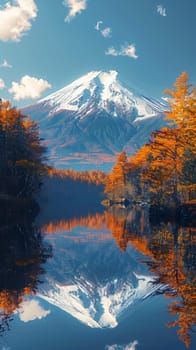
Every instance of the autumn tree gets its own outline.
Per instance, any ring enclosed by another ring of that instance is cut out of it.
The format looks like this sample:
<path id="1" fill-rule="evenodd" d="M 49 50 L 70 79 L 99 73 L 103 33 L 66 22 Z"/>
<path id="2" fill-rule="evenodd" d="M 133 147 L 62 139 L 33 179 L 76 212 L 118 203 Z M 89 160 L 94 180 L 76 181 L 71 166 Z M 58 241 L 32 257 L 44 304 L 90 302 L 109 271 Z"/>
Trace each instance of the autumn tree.
<path id="1" fill-rule="evenodd" d="M 189 78 L 187 73 L 183 72 L 176 80 L 174 84 L 174 89 L 166 89 L 164 93 L 168 95 L 172 98 L 168 98 L 168 102 L 171 108 L 169 112 L 167 112 L 167 119 L 170 120 L 171 125 L 180 127 L 182 132 L 182 137 L 187 144 L 194 149 L 195 153 L 196 153 L 195 145 L 196 141 L 196 89 L 193 85 L 188 83 Z"/>
<path id="2" fill-rule="evenodd" d="M 104 172 L 99 170 L 79 171 L 73 170 L 72 168 L 66 169 L 65 169 L 48 168 L 48 175 L 52 178 L 68 179 L 68 178 L 73 180 L 76 181 L 85 182 L 89 184 L 104 185 L 106 180 L 107 174 Z"/>
<path id="3" fill-rule="evenodd" d="M 38 189 L 41 183 L 41 179 L 45 169 L 44 163 L 45 159 L 44 155 L 45 149 L 42 144 L 40 137 L 39 138 L 38 124 L 22 114 L 20 111 L 10 105 L 8 101 L 4 102 L 0 101 L 0 193 L 6 195 L 20 197 L 32 196 Z"/>
<path id="4" fill-rule="evenodd" d="M 191 191 L 195 194 L 196 190 L 196 184 L 195 177 L 192 176 L 196 166 L 195 164 L 196 160 L 196 94 L 196 88 L 191 84 L 189 84 L 188 80 L 189 78 L 187 73 L 183 72 L 177 79 L 174 85 L 174 89 L 166 89 L 165 93 L 169 95 L 171 99 L 167 99 L 172 109 L 167 113 L 167 118 L 171 122 L 172 126 L 179 129 L 180 133 L 181 144 L 183 144 L 183 152 L 182 159 L 183 163 L 182 174 L 182 184 L 188 186 L 189 196 Z"/>
<path id="5" fill-rule="evenodd" d="M 108 177 L 106 181 L 105 191 L 104 192 L 112 199 L 117 199 L 125 197 L 127 193 L 128 177 L 129 172 L 129 168 L 128 159 L 125 151 L 123 150 L 117 157 L 116 161 L 113 167 L 111 172 Z"/>
<path id="6" fill-rule="evenodd" d="M 106 194 L 113 199 L 126 195 L 137 201 L 149 201 L 153 204 L 164 205 L 169 205 L 177 207 L 182 203 L 188 200 L 194 200 L 196 195 L 196 130 L 196 88 L 188 83 L 188 76 L 186 72 L 183 72 L 174 84 L 174 89 L 166 89 L 164 92 L 170 96 L 169 100 L 170 108 L 166 115 L 166 119 L 169 121 L 170 127 L 165 127 L 158 131 L 154 131 L 151 135 L 149 142 L 143 146 L 132 156 L 127 165 L 126 154 L 122 152 L 116 162 L 108 178 L 105 190 Z"/>
<path id="7" fill-rule="evenodd" d="M 129 180 L 132 186 L 132 197 L 138 201 L 145 200 L 150 197 L 149 196 L 149 179 L 143 174 L 146 174 L 148 168 L 151 160 L 151 151 L 148 144 L 145 144 L 138 150 L 134 156 L 130 157 L 129 162 L 130 171 L 129 174 Z"/>
<path id="8" fill-rule="evenodd" d="M 191 86 L 188 82 L 188 76 L 185 72 L 181 75 L 174 84 L 175 89 L 171 90 L 167 89 L 165 92 L 172 97 L 168 100 L 171 108 L 166 117 L 170 122 L 171 128 L 165 127 L 160 130 L 152 133 L 149 144 L 144 146 L 136 153 L 134 161 L 140 164 L 140 177 L 143 181 L 143 188 L 146 183 L 148 191 L 152 194 L 151 197 L 152 202 L 164 204 L 171 202 L 178 206 L 180 202 L 184 201 L 186 197 L 185 193 L 189 190 L 189 198 L 191 197 L 190 193 L 195 193 L 196 183 L 194 174 L 196 165 L 196 150 L 195 146 L 196 140 L 196 89 Z"/>
<path id="9" fill-rule="evenodd" d="M 151 156 L 146 170 L 143 174 L 144 178 L 149 181 L 149 191 L 155 194 L 156 200 L 160 203 L 168 200 L 168 196 L 177 206 L 180 201 L 179 190 L 181 173 L 182 171 L 182 157 L 184 148 L 183 143 L 181 139 L 181 133 L 179 128 L 170 129 L 168 128 L 162 128 L 161 130 L 156 132 L 152 133 L 151 138 L 151 142 L 149 145 L 149 150 Z"/>

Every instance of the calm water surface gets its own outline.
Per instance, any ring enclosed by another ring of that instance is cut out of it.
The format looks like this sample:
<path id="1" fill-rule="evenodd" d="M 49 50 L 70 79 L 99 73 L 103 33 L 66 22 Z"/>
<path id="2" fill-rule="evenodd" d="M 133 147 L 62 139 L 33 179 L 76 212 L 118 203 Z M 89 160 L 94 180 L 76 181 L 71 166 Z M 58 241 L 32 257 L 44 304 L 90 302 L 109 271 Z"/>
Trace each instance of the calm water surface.
<path id="1" fill-rule="evenodd" d="M 40 225 L 29 219 L 2 226 L 0 232 L 1 247 L 0 288 L 0 314 L 1 318 L 0 331 L 0 349 L 21 350 L 133 350 L 167 350 L 196 349 L 196 338 L 194 333 L 195 313 L 195 229 L 191 223 L 182 227 L 173 222 L 150 223 L 147 211 L 138 208 L 127 210 L 117 209 L 79 216 L 65 217 L 55 221 L 46 220 Z"/>

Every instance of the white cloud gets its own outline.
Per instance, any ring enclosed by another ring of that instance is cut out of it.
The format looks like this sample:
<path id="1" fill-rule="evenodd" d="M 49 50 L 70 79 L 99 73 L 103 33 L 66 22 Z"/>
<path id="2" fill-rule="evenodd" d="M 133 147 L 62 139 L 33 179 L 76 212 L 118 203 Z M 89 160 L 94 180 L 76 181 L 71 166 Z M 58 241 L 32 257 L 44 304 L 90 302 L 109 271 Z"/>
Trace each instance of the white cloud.
<path id="1" fill-rule="evenodd" d="M 24 301 L 22 302 L 18 311 L 19 316 L 20 320 L 26 323 L 27 322 L 32 321 L 36 319 L 41 319 L 45 317 L 50 314 L 51 311 L 50 310 L 46 310 L 40 306 L 39 302 L 36 300 L 27 300 L 29 301 Z"/>
<path id="2" fill-rule="evenodd" d="M 131 44 L 131 45 L 122 46 L 120 50 L 116 50 L 114 47 L 110 47 L 105 53 L 106 55 L 119 56 L 127 56 L 131 58 L 137 59 L 139 57 L 136 54 L 136 49 L 135 45 Z"/>
<path id="3" fill-rule="evenodd" d="M 64 0 L 63 4 L 67 7 L 69 8 L 69 13 L 67 17 L 65 18 L 65 22 L 68 22 L 78 14 L 79 14 L 87 8 L 87 0 Z"/>
<path id="4" fill-rule="evenodd" d="M 102 33 L 103 37 L 107 38 L 111 37 L 111 35 L 112 31 L 110 27 L 106 27 L 105 29 L 101 30 L 101 35 Z"/>
<path id="5" fill-rule="evenodd" d="M 113 47 L 112 47 L 108 48 L 108 49 L 105 53 L 106 55 L 119 56 L 119 52 Z"/>
<path id="6" fill-rule="evenodd" d="M 167 17 L 166 10 L 163 6 L 164 5 L 159 4 L 161 5 L 157 5 L 157 11 L 160 15 L 165 17 L 166 15 Z"/>
<path id="7" fill-rule="evenodd" d="M 9 62 L 5 59 L 4 59 L 2 64 L 0 64 L 0 67 L 7 68 L 12 68 L 12 65 L 8 63 Z"/>
<path id="8" fill-rule="evenodd" d="M 95 28 L 98 32 L 99 31 L 101 26 L 103 23 L 103 21 L 98 21 L 95 26 Z"/>
<path id="9" fill-rule="evenodd" d="M 103 21 L 98 21 L 95 26 L 95 28 L 96 30 L 101 32 L 102 36 L 105 38 L 109 38 L 111 37 L 112 29 L 109 27 L 107 27 L 103 29 L 101 29 L 101 27 L 103 23 Z"/>
<path id="10" fill-rule="evenodd" d="M 1 77 L 0 80 L 0 89 L 4 89 L 5 87 L 5 83 L 3 79 Z"/>
<path id="11" fill-rule="evenodd" d="M 128 45 L 121 48 L 121 55 L 126 56 L 128 56 L 132 58 L 136 59 L 139 57 L 136 54 L 136 49 L 134 45 L 132 44 L 133 45 Z"/>
<path id="12" fill-rule="evenodd" d="M 5 5 L 3 9 L 0 9 L 0 40 L 4 41 L 8 41 L 10 40 L 15 41 L 19 41 L 26 31 L 28 31 L 31 27 L 31 20 L 35 19 L 37 15 L 37 7 L 34 0 L 14 0 L 12 6 L 9 1 Z"/>
<path id="13" fill-rule="evenodd" d="M 107 345 L 105 348 L 105 350 L 136 350 L 136 346 L 139 344 L 137 340 L 136 340 L 132 342 L 127 345 L 116 345 L 118 344 L 111 345 Z"/>
<path id="14" fill-rule="evenodd" d="M 14 95 L 14 100 L 20 100 L 28 98 L 35 99 L 35 98 L 39 98 L 44 91 L 49 88 L 51 88 L 51 84 L 49 84 L 46 80 L 40 79 L 26 75 L 22 77 L 20 82 L 19 83 L 15 82 L 12 82 L 12 86 L 9 90 L 10 93 Z"/>

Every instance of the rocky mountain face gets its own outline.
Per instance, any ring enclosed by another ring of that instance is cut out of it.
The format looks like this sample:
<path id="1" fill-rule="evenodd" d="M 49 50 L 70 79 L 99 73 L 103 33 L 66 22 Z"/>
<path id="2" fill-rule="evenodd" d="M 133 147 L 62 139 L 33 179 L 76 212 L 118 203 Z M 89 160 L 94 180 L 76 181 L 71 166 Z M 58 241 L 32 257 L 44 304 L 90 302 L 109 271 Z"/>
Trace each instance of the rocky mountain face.
<path id="1" fill-rule="evenodd" d="M 41 135 L 44 139 L 49 149 L 50 158 L 54 165 L 66 166 L 67 162 L 72 161 L 87 163 L 100 162 L 105 162 L 113 160 L 115 154 L 124 148 L 130 153 L 132 153 L 147 141 L 152 131 L 160 128 L 165 124 L 164 113 L 167 109 L 165 103 L 154 100 L 129 90 L 121 85 L 117 78 L 117 71 L 104 72 L 100 71 L 92 71 L 62 89 L 23 109 L 23 113 L 30 115 L 31 118 L 38 121 L 40 125 Z"/>

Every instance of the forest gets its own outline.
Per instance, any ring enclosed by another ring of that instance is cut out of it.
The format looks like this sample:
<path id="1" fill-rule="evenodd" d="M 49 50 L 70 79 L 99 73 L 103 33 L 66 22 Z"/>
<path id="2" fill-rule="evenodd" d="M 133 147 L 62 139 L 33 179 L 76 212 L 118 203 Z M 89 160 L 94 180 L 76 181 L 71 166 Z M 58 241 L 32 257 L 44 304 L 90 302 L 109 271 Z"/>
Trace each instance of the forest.
<path id="1" fill-rule="evenodd" d="M 153 205 L 178 206 L 184 203 L 194 203 L 196 192 L 196 124 L 195 120 L 196 114 L 196 88 L 190 84 L 188 74 L 184 72 L 177 78 L 173 89 L 166 89 L 165 93 L 169 96 L 167 100 L 170 107 L 165 116 L 168 126 L 152 133 L 149 142 L 143 146 L 133 155 L 129 158 L 124 150 L 119 154 L 113 167 L 109 174 L 99 171 L 90 171 L 76 172 L 71 169 L 63 170 L 54 169 L 47 166 L 46 151 L 39 133 L 38 124 L 22 114 L 7 101 L 0 101 L 0 200 L 12 198 L 22 199 L 35 197 L 44 179 L 51 179 L 50 184 L 59 182 L 69 190 L 69 183 L 84 183 L 89 186 L 89 191 L 93 184 L 102 190 L 105 185 L 105 194 L 111 203 L 125 199 L 132 203 L 137 202 L 149 203 Z"/>
<path id="2" fill-rule="evenodd" d="M 131 203 L 136 202 L 150 203 L 152 205 L 176 207 L 185 203 L 194 203 L 196 199 L 196 100 L 196 88 L 189 83 L 188 73 L 184 72 L 177 78 L 173 89 L 166 89 L 165 92 L 168 96 L 167 100 L 170 106 L 169 110 L 166 114 L 166 119 L 168 122 L 168 126 L 152 133 L 149 142 L 140 148 L 136 153 L 128 159 L 126 152 L 124 150 L 118 155 L 115 163 L 106 181 L 105 192 L 110 204 L 126 200 Z"/>
<path id="3" fill-rule="evenodd" d="M 42 141 L 39 135 L 38 124 L 22 114 L 19 110 L 11 106 L 10 102 L 0 100 L 0 178 L 0 199 L 25 198 L 33 197 L 40 187 L 46 168 L 45 163 L 45 149 L 42 143 Z"/>
<path id="4" fill-rule="evenodd" d="M 0 198 L 27 198 L 34 196 L 39 190 L 44 178 L 49 177 L 47 178 L 53 179 L 53 182 L 65 182 L 69 179 L 75 182 L 83 182 L 87 184 L 103 185 L 105 183 L 106 175 L 104 172 L 96 170 L 78 172 L 71 169 L 62 170 L 53 168 L 47 165 L 46 150 L 41 139 L 39 134 L 38 123 L 29 119 L 28 117 L 23 115 L 20 111 L 13 107 L 11 105 L 9 101 L 4 102 L 0 100 L 0 156 Z"/>

